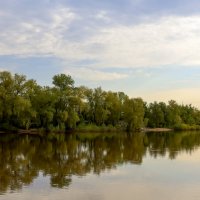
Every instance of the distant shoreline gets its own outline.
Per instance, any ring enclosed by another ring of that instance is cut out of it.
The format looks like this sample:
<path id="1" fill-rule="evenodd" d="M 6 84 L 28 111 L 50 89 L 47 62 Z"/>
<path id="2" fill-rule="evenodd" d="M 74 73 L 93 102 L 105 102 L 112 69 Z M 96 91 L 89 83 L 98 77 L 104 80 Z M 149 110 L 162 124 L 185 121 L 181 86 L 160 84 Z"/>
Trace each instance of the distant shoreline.
<path id="1" fill-rule="evenodd" d="M 174 131 L 174 129 L 166 128 L 145 128 L 141 130 L 144 132 L 167 132 Z"/>
<path id="2" fill-rule="evenodd" d="M 35 135 L 40 134 L 48 133 L 48 130 L 47 132 L 43 131 L 41 131 L 38 129 L 32 129 L 26 130 L 20 129 L 16 131 L 10 131 L 12 130 L 6 131 L 4 130 L 0 130 L 0 134 L 12 133 L 21 134 Z M 60 131 L 56 132 L 56 131 L 53 133 L 62 133 L 77 132 L 75 133 L 80 132 L 97 132 L 101 133 L 102 131 L 102 133 L 109 132 L 113 132 L 117 131 L 118 133 L 119 129 L 118 131 L 113 129 L 114 130 L 106 129 L 106 128 L 101 130 L 93 129 L 95 130 L 91 129 L 87 130 L 87 129 L 85 130 L 77 129 L 65 132 Z M 143 128 L 138 132 L 167 132 L 174 131 L 174 129 L 166 128 Z M 50 130 L 49 132 L 51 132 Z M 124 132 L 123 130 L 122 132 Z"/>

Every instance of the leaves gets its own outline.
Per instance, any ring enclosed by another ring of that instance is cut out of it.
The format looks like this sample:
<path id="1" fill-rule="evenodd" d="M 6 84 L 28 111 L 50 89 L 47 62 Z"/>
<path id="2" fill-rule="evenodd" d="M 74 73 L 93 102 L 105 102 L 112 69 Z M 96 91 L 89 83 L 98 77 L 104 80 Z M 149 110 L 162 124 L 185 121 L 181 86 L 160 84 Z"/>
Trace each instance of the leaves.
<path id="1" fill-rule="evenodd" d="M 82 86 L 78 87 L 74 87 L 74 81 L 71 76 L 63 74 L 58 74 L 53 77 L 53 87 L 43 87 L 37 84 L 35 80 L 27 80 L 26 76 L 17 74 L 12 75 L 10 72 L 5 71 L 0 73 L 0 128 L 7 127 L 13 127 L 26 129 L 33 128 L 42 128 L 47 131 L 52 130 L 58 130 L 63 131 L 69 129 L 75 129 L 80 124 L 100 126 L 105 127 L 113 126 L 120 130 L 125 129 L 129 131 L 138 130 L 145 126 L 154 127 L 198 127 L 194 125 L 200 125 L 200 111 L 190 105 L 179 105 L 173 100 L 169 101 L 167 105 L 163 102 L 158 103 L 156 102 L 148 104 L 144 103 L 141 98 L 130 98 L 122 92 L 103 91 L 101 87 L 92 89 Z"/>

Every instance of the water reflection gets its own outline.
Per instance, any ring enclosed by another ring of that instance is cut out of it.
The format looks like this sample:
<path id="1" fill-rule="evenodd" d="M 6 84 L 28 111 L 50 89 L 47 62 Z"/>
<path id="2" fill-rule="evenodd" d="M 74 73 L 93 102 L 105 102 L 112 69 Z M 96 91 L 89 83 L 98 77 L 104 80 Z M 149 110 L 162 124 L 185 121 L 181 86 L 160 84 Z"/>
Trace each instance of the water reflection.
<path id="1" fill-rule="evenodd" d="M 12 134 L 6 135 L 1 135 L 0 140 L 0 193 L 2 194 L 8 191 L 13 191 L 21 189 L 23 186 L 31 184 L 35 178 L 39 177 L 39 173 L 50 177 L 50 183 L 52 187 L 63 188 L 68 187 L 72 181 L 72 175 L 83 176 L 89 173 L 99 174 L 105 170 L 114 168 L 121 164 L 127 163 L 142 164 L 143 158 L 147 153 L 156 158 L 158 156 L 169 156 L 170 159 L 175 159 L 178 154 L 183 151 L 190 153 L 200 146 L 200 132 L 181 132 L 179 133 L 158 133 L 114 134 L 111 133 L 107 134 L 74 134 L 70 135 L 58 134 L 50 134 L 44 137 L 37 135 L 16 135 Z"/>

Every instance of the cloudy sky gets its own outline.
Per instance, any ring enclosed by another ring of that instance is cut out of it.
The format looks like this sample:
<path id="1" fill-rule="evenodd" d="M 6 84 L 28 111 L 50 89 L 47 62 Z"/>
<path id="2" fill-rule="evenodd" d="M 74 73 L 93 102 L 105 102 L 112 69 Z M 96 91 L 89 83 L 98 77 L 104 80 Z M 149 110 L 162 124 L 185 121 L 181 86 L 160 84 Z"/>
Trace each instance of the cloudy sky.
<path id="1" fill-rule="evenodd" d="M 53 75 L 60 73 L 70 74 L 74 79 L 77 85 L 84 85 L 92 88 L 100 86 L 105 90 L 119 91 L 123 91 L 132 97 L 141 97 L 148 102 L 155 101 L 167 101 L 174 98 L 178 103 L 191 104 L 200 107 L 200 0 L 138 0 L 0 0 L 0 70 L 8 70 L 14 73 L 20 73 L 37 80 L 39 84 L 46 85 L 50 85 Z"/>

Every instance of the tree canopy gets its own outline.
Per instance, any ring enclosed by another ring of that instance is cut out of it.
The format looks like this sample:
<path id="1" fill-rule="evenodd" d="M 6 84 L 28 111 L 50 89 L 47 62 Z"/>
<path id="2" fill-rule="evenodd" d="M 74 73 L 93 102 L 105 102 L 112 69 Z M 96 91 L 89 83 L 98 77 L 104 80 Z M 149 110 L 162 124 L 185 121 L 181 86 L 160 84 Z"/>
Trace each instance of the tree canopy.
<path id="1" fill-rule="evenodd" d="M 73 79 L 70 75 L 61 74 L 55 75 L 52 80 L 53 86 L 39 86 L 35 80 L 27 80 L 26 76 L 17 74 L 12 75 L 9 71 L 0 72 L 0 130 L 31 129 L 35 128 L 38 129 L 61 131 L 71 130 L 83 125 L 108 126 L 115 127 L 119 130 L 126 130 L 128 131 L 139 130 L 144 127 L 160 127 L 194 129 L 199 128 L 200 124 L 200 111 L 191 105 L 180 105 L 175 101 L 171 99 L 168 103 L 160 102 L 155 102 L 148 104 L 140 98 L 131 98 L 122 92 L 105 91 L 100 87 L 93 89 L 82 86 L 76 87 Z"/>

